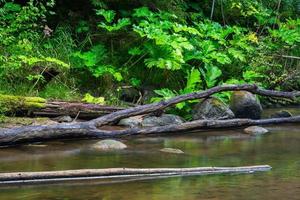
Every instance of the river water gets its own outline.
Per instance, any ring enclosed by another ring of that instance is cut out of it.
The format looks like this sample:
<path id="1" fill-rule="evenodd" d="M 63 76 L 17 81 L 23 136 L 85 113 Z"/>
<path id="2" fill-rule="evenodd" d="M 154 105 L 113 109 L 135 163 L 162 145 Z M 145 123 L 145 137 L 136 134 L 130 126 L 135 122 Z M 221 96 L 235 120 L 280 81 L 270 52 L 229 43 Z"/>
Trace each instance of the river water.
<path id="1" fill-rule="evenodd" d="M 217 200 L 248 199 L 289 199 L 300 200 L 300 125 L 282 125 L 278 126 L 267 126 L 271 133 L 258 137 L 254 137 L 243 134 L 242 130 L 225 130 L 193 133 L 168 136 L 129 138 L 121 140 L 130 147 L 124 151 L 106 152 L 96 151 L 88 148 L 97 141 L 55 142 L 37 145 L 28 145 L 15 148 L 0 149 L 0 172 L 60 170 L 93 168 L 132 167 L 142 168 L 219 166 L 236 166 L 269 164 L 273 167 L 271 171 L 252 174 L 175 177 L 160 179 L 151 179 L 111 181 L 104 180 L 90 181 L 84 181 L 55 184 L 0 186 L 0 200 L 10 200 L 14 199 L 27 200 L 93 200 L 97 199 L 110 200 L 149 200 L 184 199 L 188 200 L 209 199 Z M 186 154 L 177 154 L 163 153 L 158 150 L 166 147 L 182 149 Z M 295 113 L 300 110 L 291 109 Z M 269 110 L 266 115 L 273 111 Z"/>

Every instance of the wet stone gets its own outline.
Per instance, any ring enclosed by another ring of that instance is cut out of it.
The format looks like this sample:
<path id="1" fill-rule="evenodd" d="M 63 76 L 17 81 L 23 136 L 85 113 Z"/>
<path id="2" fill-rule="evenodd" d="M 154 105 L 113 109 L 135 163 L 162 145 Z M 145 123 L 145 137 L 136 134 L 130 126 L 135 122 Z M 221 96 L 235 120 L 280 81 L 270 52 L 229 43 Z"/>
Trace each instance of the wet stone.
<path id="1" fill-rule="evenodd" d="M 260 103 L 254 94 L 251 93 L 246 91 L 234 91 L 232 95 L 230 101 L 230 108 L 233 112 L 234 113 L 236 118 L 243 118 L 256 119 L 260 119 L 261 117 L 262 111 L 262 107 Z"/>
<path id="2" fill-rule="evenodd" d="M 73 121 L 73 119 L 69 116 L 61 116 L 51 119 L 53 120 L 60 123 L 69 123 Z"/>
<path id="3" fill-rule="evenodd" d="M 176 115 L 168 114 L 162 114 L 162 115 L 158 117 L 156 116 L 148 116 L 143 119 L 142 124 L 143 127 L 149 127 L 162 126 L 174 124 L 180 124 L 184 122 L 182 118 Z"/>
<path id="4" fill-rule="evenodd" d="M 216 98 L 209 98 L 197 104 L 193 107 L 193 112 L 192 110 L 193 118 L 194 120 L 205 119 L 212 119 L 216 120 L 225 119 L 231 119 L 235 117 L 234 113 L 230 110 L 229 106 L 228 106 L 220 100 Z"/>
<path id="5" fill-rule="evenodd" d="M 120 150 L 128 148 L 126 147 L 128 146 L 123 143 L 116 140 L 106 139 L 107 140 L 102 140 L 98 142 L 93 145 L 92 144 L 92 149 L 99 150 Z"/>
<path id="6" fill-rule="evenodd" d="M 184 152 L 183 151 L 179 149 L 169 148 L 164 148 L 159 150 L 162 152 L 168 153 L 179 154 L 183 154 Z"/>
<path id="7" fill-rule="evenodd" d="M 124 126 L 132 128 L 137 127 L 139 127 L 141 125 L 143 118 L 142 116 L 136 116 L 132 117 L 126 118 L 120 120 L 118 124 L 120 126 Z"/>
<path id="8" fill-rule="evenodd" d="M 292 115 L 289 111 L 283 110 L 276 112 L 270 116 L 272 117 L 270 118 L 279 118 L 292 117 Z"/>
<path id="9" fill-rule="evenodd" d="M 261 135 L 265 134 L 269 132 L 268 130 L 262 127 L 256 126 L 251 126 L 249 127 L 244 129 L 244 132 L 251 135 Z"/>

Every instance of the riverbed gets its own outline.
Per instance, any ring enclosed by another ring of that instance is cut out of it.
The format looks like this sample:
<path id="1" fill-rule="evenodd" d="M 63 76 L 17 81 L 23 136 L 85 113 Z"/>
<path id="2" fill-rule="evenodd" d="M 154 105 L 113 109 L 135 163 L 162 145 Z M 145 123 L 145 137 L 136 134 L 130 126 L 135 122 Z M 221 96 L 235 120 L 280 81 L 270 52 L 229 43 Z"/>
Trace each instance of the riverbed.
<path id="1" fill-rule="evenodd" d="M 120 140 L 129 146 L 127 150 L 105 152 L 97 151 L 90 148 L 97 140 L 63 141 L 21 146 L 16 148 L 5 148 L 0 150 L 0 172 L 36 171 L 96 168 L 131 167 L 140 168 L 173 167 L 229 166 L 261 165 L 265 164 L 273 166 L 271 171 L 251 174 L 220 175 L 177 177 L 158 179 L 135 179 L 80 181 L 55 184 L 0 186 L 0 199 L 7 200 L 17 199 L 28 200 L 93 200 L 97 199 L 114 200 L 124 199 L 129 200 L 149 200 L 184 199 L 188 200 L 209 199 L 231 200 L 236 199 L 300 199 L 300 125 L 286 125 L 266 126 L 270 133 L 260 136 L 250 136 L 243 133 L 242 129 L 230 130 L 206 131 L 192 133 L 146 137 L 132 137 Z M 172 148 L 181 149 L 185 154 L 176 154 L 159 152 L 163 148 Z M 269 110 L 264 113 L 266 117 L 275 110 Z M 290 109 L 295 114 L 299 114 L 299 109 Z"/>

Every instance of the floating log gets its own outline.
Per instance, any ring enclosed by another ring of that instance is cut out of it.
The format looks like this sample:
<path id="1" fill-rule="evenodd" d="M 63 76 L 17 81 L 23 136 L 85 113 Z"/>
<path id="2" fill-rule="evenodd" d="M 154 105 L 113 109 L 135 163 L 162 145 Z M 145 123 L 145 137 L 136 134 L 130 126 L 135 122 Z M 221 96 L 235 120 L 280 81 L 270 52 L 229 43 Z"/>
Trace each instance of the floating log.
<path id="1" fill-rule="evenodd" d="M 120 137 L 130 135 L 144 134 L 163 133 L 185 131 L 198 129 L 217 128 L 222 128 L 237 127 L 251 125 L 275 124 L 284 123 L 300 123 L 300 116 L 285 118 L 255 120 L 245 119 L 221 120 L 198 120 L 177 125 L 172 125 L 147 128 L 134 128 L 123 130 L 105 130 L 100 128 L 103 126 L 109 124 L 118 122 L 120 119 L 133 116 L 145 114 L 164 109 L 168 107 L 187 100 L 206 98 L 216 93 L 227 91 L 232 91 L 245 90 L 260 95 L 275 97 L 294 99 L 300 96 L 300 91 L 290 92 L 284 92 L 260 89 L 256 85 L 248 84 L 243 85 L 230 85 L 218 86 L 204 91 L 181 95 L 173 98 L 156 103 L 145 105 L 135 107 L 114 112 L 86 122 L 82 122 L 67 124 L 58 124 L 46 126 L 27 126 L 18 128 L 4 129 L 0 130 L 0 146 L 4 146 L 15 145 L 23 143 L 39 142 L 43 141 L 59 139 L 92 138 L 109 138 Z"/>
<path id="2" fill-rule="evenodd" d="M 39 116 L 48 117 L 66 116 L 76 117 L 82 119 L 93 119 L 114 112 L 119 111 L 125 108 L 118 107 L 108 106 L 96 104 L 92 104 L 79 102 L 63 101 L 49 101 L 45 99 L 38 97 L 29 97 L 6 95 L 0 95 L 0 105 L 5 113 L 10 113 L 25 116 L 31 116 L 35 117 Z"/>
<path id="3" fill-rule="evenodd" d="M 220 174 L 243 173 L 250 173 L 266 171 L 270 170 L 272 168 L 268 165 L 259 165 L 255 166 L 233 167 L 206 167 L 184 168 L 119 168 L 97 169 L 87 169 L 75 170 L 55 171 L 33 172 L 22 172 L 4 173 L 0 173 L 0 184 L 11 184 L 34 183 L 45 183 L 67 181 L 85 180 L 108 179 L 132 178 L 139 177 L 161 177 L 180 176 L 203 175 Z"/>

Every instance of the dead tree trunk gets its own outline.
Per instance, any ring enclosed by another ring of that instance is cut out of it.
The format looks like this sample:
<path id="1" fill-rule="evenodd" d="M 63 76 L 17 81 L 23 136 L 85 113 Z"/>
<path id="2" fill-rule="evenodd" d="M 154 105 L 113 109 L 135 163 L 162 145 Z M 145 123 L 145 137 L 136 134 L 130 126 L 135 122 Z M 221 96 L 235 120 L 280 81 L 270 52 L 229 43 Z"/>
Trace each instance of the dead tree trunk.
<path id="1" fill-rule="evenodd" d="M 99 105 L 79 102 L 57 101 L 48 101 L 45 99 L 37 97 L 28 97 L 5 95 L 0 95 L 0 105 L 5 113 L 10 113 L 25 116 L 34 116 L 55 117 L 59 116 L 66 115 L 83 119 L 93 119 L 116 111 L 123 110 L 123 108 L 117 107 Z"/>
<path id="2" fill-rule="evenodd" d="M 46 126 L 28 126 L 24 127 L 0 130 L 0 146 L 14 145 L 24 143 L 37 142 L 58 139 L 92 138 L 108 138 L 119 137 L 129 135 L 163 133 L 183 131 L 198 129 L 236 127 L 250 125 L 272 124 L 283 123 L 300 123 L 300 116 L 286 118 L 282 118 L 257 120 L 244 119 L 222 120 L 199 120 L 176 125 L 172 125 L 148 128 L 143 129 L 137 128 L 122 130 L 114 130 L 110 131 L 101 129 L 101 126 L 116 122 L 123 118 L 150 113 L 159 110 L 164 109 L 168 107 L 187 100 L 205 98 L 219 92 L 230 91 L 245 90 L 260 95 L 293 99 L 300 96 L 300 92 L 284 92 L 267 90 L 261 89 L 254 85 L 244 84 L 246 85 L 231 85 L 219 86 L 203 91 L 178 96 L 174 98 L 156 103 L 150 104 L 122 110 L 108 114 L 90 121 L 70 124 L 61 124 Z"/>
<path id="3" fill-rule="evenodd" d="M 82 180 L 105 179 L 125 178 L 142 177 L 160 177 L 179 176 L 202 175 L 217 174 L 240 173 L 250 173 L 270 170 L 272 168 L 268 165 L 260 165 L 256 166 L 234 167 L 206 167 L 184 168 L 129 168 L 119 168 L 97 169 L 68 170 L 62 171 L 56 171 L 34 172 L 22 172 L 4 173 L 0 173 L 0 184 L 34 183 L 41 182 L 54 182 L 76 180 Z"/>

